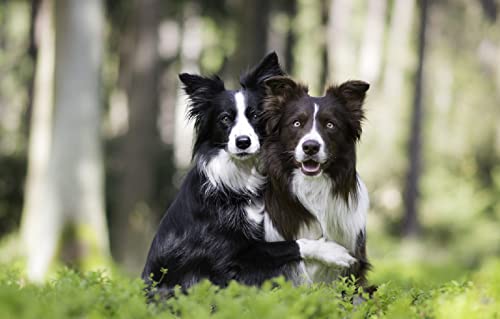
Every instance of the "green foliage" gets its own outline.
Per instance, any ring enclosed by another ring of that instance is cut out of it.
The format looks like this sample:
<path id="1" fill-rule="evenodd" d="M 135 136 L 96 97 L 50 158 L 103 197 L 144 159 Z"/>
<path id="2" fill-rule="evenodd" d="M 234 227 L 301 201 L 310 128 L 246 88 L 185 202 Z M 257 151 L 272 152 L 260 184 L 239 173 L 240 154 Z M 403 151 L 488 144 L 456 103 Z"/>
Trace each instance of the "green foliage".
<path id="1" fill-rule="evenodd" d="M 20 272 L 11 267 L 0 267 L 0 318 L 198 318 L 369 318 L 494 318 L 500 316 L 500 259 L 494 259 L 487 262 L 467 279 L 437 284 L 433 282 L 433 270 L 427 269 L 429 281 L 410 287 L 397 280 L 379 284 L 379 290 L 370 298 L 354 286 L 352 280 L 344 278 L 332 285 L 320 284 L 296 287 L 282 279 L 267 283 L 261 288 L 243 286 L 233 282 L 226 289 L 221 289 L 205 281 L 191 288 L 187 296 L 182 294 L 165 302 L 147 305 L 143 291 L 143 282 L 138 279 L 133 280 L 100 272 L 81 273 L 68 269 L 59 272 L 53 280 L 41 286 L 26 284 Z M 406 267 L 398 267 L 390 270 L 382 267 L 379 272 L 385 273 L 376 277 L 401 278 L 408 276 Z M 448 269 L 449 265 L 443 265 L 442 270 Z"/>

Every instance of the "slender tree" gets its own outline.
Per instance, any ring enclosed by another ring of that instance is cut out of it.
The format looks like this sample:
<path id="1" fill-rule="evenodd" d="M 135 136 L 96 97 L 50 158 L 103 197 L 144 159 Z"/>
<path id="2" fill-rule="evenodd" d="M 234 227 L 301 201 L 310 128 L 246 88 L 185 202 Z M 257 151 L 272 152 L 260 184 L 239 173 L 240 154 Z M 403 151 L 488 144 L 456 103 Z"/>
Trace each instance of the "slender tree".
<path id="1" fill-rule="evenodd" d="M 384 72 L 384 78 L 383 89 L 386 101 L 401 100 L 403 97 L 405 77 L 410 64 L 409 62 L 411 57 L 409 45 L 415 4 L 415 0 L 400 0 L 394 2 L 392 6 L 391 19 L 388 32 L 386 60 Z"/>
<path id="2" fill-rule="evenodd" d="M 411 106 L 411 85 L 412 63 L 415 53 L 412 49 L 411 36 L 413 28 L 415 0 L 400 0 L 390 3 L 388 7 L 390 11 L 390 18 L 388 26 L 386 43 L 383 56 L 383 66 L 380 83 L 374 82 L 374 90 L 369 101 L 368 113 L 369 122 L 365 125 L 364 146 L 360 151 L 370 153 L 375 152 L 379 155 L 370 162 L 370 166 L 383 165 L 388 162 L 392 164 L 382 172 L 376 172 L 369 170 L 380 180 L 387 180 L 386 186 L 395 187 L 400 184 L 404 185 L 404 179 L 398 176 L 404 176 L 406 169 L 407 157 L 399 149 L 406 141 L 401 132 L 408 132 L 407 115 Z M 398 190 L 396 199 L 391 206 L 395 211 L 403 195 Z M 403 185 L 396 189 L 404 189 Z"/>
<path id="3" fill-rule="evenodd" d="M 246 44 L 241 46 L 236 46 L 235 52 L 231 58 L 231 72 L 230 76 L 237 80 L 242 71 L 256 63 L 266 54 L 269 24 L 269 12 L 271 8 L 270 1 L 264 0 L 258 0 L 254 1 L 240 1 L 236 10 L 238 19 L 237 24 L 238 28 L 236 41 L 243 40 Z"/>
<path id="4" fill-rule="evenodd" d="M 201 53 L 203 44 L 202 40 L 202 19 L 199 12 L 200 8 L 193 3 L 188 3 L 183 8 L 182 37 L 179 55 L 180 68 L 180 72 L 195 73 L 199 73 L 199 60 Z M 174 139 L 174 158 L 176 167 L 181 170 L 185 170 L 189 167 L 191 160 L 191 153 L 193 137 L 193 123 L 186 122 L 187 106 L 187 102 L 186 97 L 180 85 L 179 81 L 177 81 L 178 85 L 177 94 L 177 100 L 175 106 Z"/>
<path id="5" fill-rule="evenodd" d="M 287 32 L 286 39 L 286 45 L 284 55 L 284 61 L 283 65 L 288 73 L 295 68 L 295 61 L 293 52 L 293 48 L 295 47 L 296 38 L 295 37 L 294 31 L 292 27 L 292 21 L 291 17 L 294 17 L 296 14 L 297 0 L 290 0 L 285 2 L 284 11 L 290 18 L 290 25 Z"/>
<path id="6" fill-rule="evenodd" d="M 100 72 L 104 25 L 103 8 L 101 0 L 69 1 L 56 1 L 53 14 L 54 20 L 50 19 L 52 9 L 50 2 L 45 3 L 41 11 L 48 15 L 50 21 L 55 21 L 55 55 L 50 55 L 53 49 L 50 41 L 40 47 L 40 79 L 44 76 L 54 80 L 38 85 L 48 85 L 44 91 L 53 92 L 54 113 L 53 124 L 49 129 L 43 126 L 49 120 L 50 106 L 43 108 L 45 118 L 37 116 L 33 121 L 47 129 L 41 133 L 52 132 L 52 136 L 44 138 L 44 149 L 38 152 L 46 152 L 43 160 L 45 171 L 40 176 L 41 181 L 33 191 L 39 191 L 34 197 L 43 197 L 39 202 L 41 206 L 33 207 L 33 202 L 27 204 L 23 226 L 23 232 L 27 246 L 28 276 L 35 281 L 43 279 L 49 267 L 56 257 L 61 257 L 63 261 L 88 269 L 103 265 L 108 262 L 109 254 L 107 226 L 105 219 L 103 193 L 103 171 L 100 138 Z M 42 101 L 50 104 L 50 97 L 37 97 Z M 42 93 L 37 87 L 36 94 Z M 37 156 L 36 152 L 29 156 Z M 49 46 L 45 51 L 44 45 Z M 32 134 L 36 134 L 37 128 Z"/>
<path id="7" fill-rule="evenodd" d="M 429 4 L 427 0 L 420 0 L 418 48 L 418 62 L 415 77 L 415 82 L 413 106 L 411 118 L 411 126 L 409 143 L 408 147 L 409 155 L 409 163 L 405 193 L 405 213 L 402 228 L 402 232 L 403 236 L 410 236 L 417 235 L 420 231 L 420 225 L 418 219 L 419 182 L 422 169 L 422 125 L 424 113 L 423 104 L 424 70 L 426 46 L 426 34 L 428 11 Z"/>
<path id="8" fill-rule="evenodd" d="M 360 51 L 359 74 L 362 79 L 372 84 L 378 80 L 380 73 L 382 62 L 382 52 L 384 40 L 386 5 L 386 0 L 369 0 L 368 3 L 367 14 Z"/>
<path id="9" fill-rule="evenodd" d="M 154 190 L 156 167 L 156 161 L 160 144 L 159 132 L 157 127 L 158 115 L 158 82 L 159 62 L 157 49 L 160 6 L 160 0 L 136 0 L 131 3 L 132 9 L 129 16 L 128 27 L 122 34 L 125 38 L 120 71 L 128 103 L 128 131 L 121 142 L 118 156 L 121 162 L 115 210 L 113 215 L 112 238 L 114 257 L 124 265 L 125 269 L 131 272 L 138 272 L 144 262 L 153 231 L 151 228 L 154 221 L 151 205 Z"/>
<path id="10" fill-rule="evenodd" d="M 41 280 L 45 273 L 52 257 L 55 253 L 56 234 L 51 227 L 45 228 L 48 230 L 44 240 L 40 240 L 44 235 L 45 223 L 50 223 L 50 216 L 51 212 L 47 210 L 49 197 L 46 193 L 49 193 L 48 170 L 52 137 L 51 135 L 53 104 L 53 97 L 55 41 L 54 27 L 53 0 L 42 0 L 39 10 L 35 20 L 35 37 L 38 44 L 38 55 L 35 73 L 33 96 L 33 107 L 30 123 L 28 153 L 28 168 L 25 191 L 25 198 L 21 223 L 21 238 L 24 248 L 24 252 L 27 256 L 28 274 L 32 279 Z"/>
<path id="11" fill-rule="evenodd" d="M 293 30 L 295 37 L 294 53 L 295 57 L 293 73 L 298 79 L 307 83 L 312 94 L 320 94 L 322 84 L 321 80 L 324 73 L 323 62 L 323 55 L 325 42 L 323 37 L 322 8 L 322 1 L 317 1 L 297 0 L 297 14 L 293 23 Z"/>
<path id="12" fill-rule="evenodd" d="M 329 4 L 329 10 L 327 34 L 327 38 L 328 77 L 329 82 L 335 81 L 339 82 L 356 76 L 353 73 L 358 71 L 356 65 L 356 58 L 355 39 L 352 30 L 352 21 L 354 6 L 356 1 L 352 0 L 331 0 Z"/>
<path id="13" fill-rule="evenodd" d="M 28 84 L 28 98 L 27 105 L 25 113 L 25 123 L 31 123 L 31 118 L 33 106 L 34 90 L 36 74 L 36 66 L 38 50 L 38 45 L 36 37 L 36 29 L 37 17 L 39 16 L 39 12 L 41 0 L 31 0 L 30 26 L 29 33 L 29 43 L 27 51 L 27 54 L 30 58 L 31 62 L 33 65 L 33 71 Z M 30 125 L 26 125 L 24 129 L 27 134 L 29 134 Z"/>

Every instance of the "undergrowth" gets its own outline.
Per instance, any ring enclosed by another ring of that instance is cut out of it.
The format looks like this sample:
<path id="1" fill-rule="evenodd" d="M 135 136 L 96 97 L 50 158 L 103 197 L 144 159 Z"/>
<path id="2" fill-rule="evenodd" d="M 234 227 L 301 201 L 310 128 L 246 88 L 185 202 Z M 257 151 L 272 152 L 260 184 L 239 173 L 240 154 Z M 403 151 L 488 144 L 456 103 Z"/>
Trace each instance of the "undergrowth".
<path id="1" fill-rule="evenodd" d="M 133 280 L 116 275 L 110 276 L 103 272 L 79 273 L 70 269 L 61 270 L 55 278 L 42 285 L 27 284 L 21 273 L 11 266 L 0 267 L 0 318 L 188 318 L 291 318 L 496 318 L 500 318 L 500 260 L 494 259 L 484 263 L 478 270 L 465 275 L 462 279 L 433 284 L 432 280 L 426 284 L 411 285 L 411 281 L 402 280 L 403 275 L 395 274 L 398 280 L 392 281 L 389 273 L 379 277 L 389 279 L 385 282 L 376 282 L 380 287 L 373 297 L 360 302 L 359 293 L 351 281 L 345 278 L 332 285 L 318 284 L 308 287 L 295 287 L 280 278 L 273 284 L 269 282 L 260 288 L 242 286 L 234 282 L 224 289 L 220 289 L 205 281 L 191 288 L 187 295 L 179 294 L 165 302 L 146 304 L 143 290 L 143 283 L 138 279 Z"/>

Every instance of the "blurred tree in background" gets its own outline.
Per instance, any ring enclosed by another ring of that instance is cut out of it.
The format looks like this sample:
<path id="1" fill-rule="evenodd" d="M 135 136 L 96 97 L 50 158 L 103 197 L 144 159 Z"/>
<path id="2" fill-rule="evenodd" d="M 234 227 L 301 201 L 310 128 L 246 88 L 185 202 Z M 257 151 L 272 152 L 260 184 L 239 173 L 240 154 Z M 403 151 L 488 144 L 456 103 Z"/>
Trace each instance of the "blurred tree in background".
<path id="1" fill-rule="evenodd" d="M 34 109 L 36 116 L 32 116 L 31 150 L 28 154 L 28 180 L 21 232 L 23 247 L 26 252 L 28 276 L 35 280 L 42 280 L 55 256 L 59 255 L 65 263 L 76 264 L 84 268 L 105 264 L 109 254 L 108 234 L 104 211 L 103 166 L 100 127 L 101 110 L 100 103 L 100 79 L 104 34 L 104 7 L 100 0 L 43 2 L 40 12 L 45 24 L 44 35 L 50 38 L 39 56 L 47 58 L 38 62 L 41 71 L 35 81 Z"/>
<path id="2" fill-rule="evenodd" d="M 367 118 L 358 157 L 358 168 L 370 191 L 372 206 L 370 217 L 368 248 L 376 260 L 404 245 L 400 238 L 418 235 L 422 247 L 411 250 L 416 258 L 438 261 L 451 260 L 473 267 L 485 256 L 500 254 L 497 243 L 500 239 L 500 125 L 500 34 L 497 0 L 466 1 L 386 0 L 295 0 L 255 1 L 229 0 L 201 1 L 118 0 L 96 1 L 29 0 L 0 1 L 0 237 L 0 262 L 21 258 L 29 263 L 35 255 L 51 251 L 35 277 L 41 278 L 56 258 L 82 268 L 107 260 L 109 243 L 112 257 L 127 273 L 138 274 L 159 220 L 172 199 L 189 164 L 193 126 L 185 121 L 186 102 L 176 75 L 181 72 L 220 74 L 230 88 L 237 88 L 239 75 L 270 50 L 276 50 L 287 72 L 310 85 L 312 94 L 322 94 L 326 84 L 358 78 L 372 83 L 366 105 Z M 20 238 L 29 244 L 23 251 Z"/>

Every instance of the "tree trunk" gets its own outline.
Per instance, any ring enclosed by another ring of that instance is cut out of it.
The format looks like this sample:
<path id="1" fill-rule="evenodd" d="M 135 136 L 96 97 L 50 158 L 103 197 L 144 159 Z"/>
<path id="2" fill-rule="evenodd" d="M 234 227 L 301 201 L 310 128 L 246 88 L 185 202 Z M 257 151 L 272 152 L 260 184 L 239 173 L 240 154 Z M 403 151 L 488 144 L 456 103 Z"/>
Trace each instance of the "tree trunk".
<path id="1" fill-rule="evenodd" d="M 293 53 L 293 48 L 295 47 L 296 39 L 292 26 L 292 22 L 293 22 L 292 18 L 296 16 L 297 3 L 295 2 L 298 0 L 287 0 L 285 6 L 285 13 L 290 17 L 291 21 L 289 22 L 290 26 L 287 32 L 286 41 L 286 45 L 284 55 L 285 56 L 283 65 L 287 73 L 295 68 L 295 61 Z"/>
<path id="2" fill-rule="evenodd" d="M 324 42 L 323 35 L 322 12 L 322 1 L 297 0 L 297 15 L 293 24 L 293 28 L 296 41 L 294 49 L 294 53 L 295 57 L 293 75 L 302 81 L 308 84 L 311 94 L 318 95 L 321 93 L 322 87 L 321 79 L 324 72 L 323 63 Z"/>
<path id="3" fill-rule="evenodd" d="M 53 9 L 53 0 L 43 0 L 36 18 L 35 29 L 38 46 L 38 60 L 36 66 L 33 97 L 33 107 L 30 125 L 30 130 L 28 150 L 28 167 L 25 191 L 25 198 L 20 231 L 24 249 L 27 259 L 27 273 L 30 278 L 36 280 L 42 279 L 55 252 L 57 237 L 58 226 L 52 223 L 51 216 L 53 212 L 47 209 L 49 205 L 49 195 L 48 170 L 52 138 L 51 134 L 52 126 L 55 41 Z"/>
<path id="4" fill-rule="evenodd" d="M 8 0 L 0 0 L 0 12 L 2 12 L 1 18 L 0 21 L 0 50 L 5 50 L 6 48 L 6 41 L 7 37 L 6 36 L 7 24 L 7 20 L 5 16 L 8 9 L 7 4 L 8 4 Z"/>
<path id="5" fill-rule="evenodd" d="M 391 14 L 387 39 L 387 44 L 383 58 L 385 62 L 381 84 L 378 89 L 372 92 L 379 103 L 384 103 L 384 107 L 374 108 L 369 117 L 373 125 L 367 126 L 367 130 L 383 126 L 384 130 L 373 130 L 372 134 L 368 134 L 364 137 L 384 142 L 378 144 L 379 148 L 377 152 L 381 154 L 378 159 L 381 164 L 391 160 L 390 173 L 385 177 L 403 176 L 405 171 L 406 159 L 394 146 L 400 147 L 401 143 L 401 131 L 408 131 L 406 123 L 408 111 L 411 107 L 410 83 L 409 76 L 411 72 L 411 63 L 415 54 L 411 48 L 411 38 L 414 15 L 415 0 L 399 0 L 392 3 Z M 400 180 L 394 180 L 393 183 L 405 183 Z M 386 103 L 386 101 L 398 101 L 393 103 Z"/>
<path id="6" fill-rule="evenodd" d="M 27 105 L 24 118 L 25 123 L 31 123 L 31 119 L 33 107 L 34 91 L 35 82 L 36 74 L 36 68 L 38 48 L 38 42 L 36 36 L 36 22 L 39 15 L 39 10 L 42 0 L 31 0 L 30 26 L 29 33 L 29 44 L 28 48 L 27 53 L 31 60 L 33 67 L 33 71 L 29 80 L 28 87 L 28 98 Z M 29 136 L 30 125 L 28 124 L 23 128 L 26 135 Z"/>
<path id="7" fill-rule="evenodd" d="M 361 43 L 359 70 L 360 78 L 372 84 L 378 80 L 380 74 L 380 70 L 382 62 L 382 51 L 384 40 L 386 6 L 386 0 L 368 0 L 368 8 L 364 31 L 363 39 Z"/>
<path id="8" fill-rule="evenodd" d="M 183 11 L 184 18 L 181 35 L 182 39 L 179 56 L 180 62 L 180 72 L 195 73 L 199 73 L 199 60 L 203 45 L 202 40 L 202 21 L 199 12 L 199 7 L 190 3 L 184 6 Z M 175 108 L 174 137 L 174 155 L 175 165 L 179 170 L 180 175 L 190 166 L 192 152 L 193 132 L 193 123 L 186 120 L 187 104 L 186 96 L 181 88 L 179 81 L 179 85 L 177 93 L 177 100 Z M 176 176 L 178 180 L 181 176 Z"/>
<path id="9" fill-rule="evenodd" d="M 55 192 L 64 224 L 63 235 L 69 235 L 71 239 L 63 238 L 65 246 L 61 252 L 68 261 L 78 263 L 84 270 L 108 263 L 109 253 L 109 242 L 104 207 L 103 165 L 101 137 L 101 124 L 100 81 L 104 36 L 104 16 L 102 0 L 68 0 L 56 2 L 56 37 L 55 102 L 53 146 L 49 171 L 49 177 L 55 184 Z"/>
<path id="10" fill-rule="evenodd" d="M 410 161 L 408 171 L 406 188 L 405 193 L 405 213 L 402 226 L 402 232 L 403 236 L 411 236 L 418 235 L 420 231 L 420 225 L 418 219 L 419 182 L 421 173 L 422 165 L 422 125 L 424 112 L 423 111 L 423 91 L 424 79 L 423 70 L 425 61 L 426 39 L 426 32 L 428 12 L 428 4 L 427 0 L 420 0 L 420 12 L 419 16 L 420 24 L 418 42 L 418 63 L 415 78 L 415 86 L 413 106 L 411 121 L 411 127 L 409 145 L 409 157 Z"/>
<path id="11" fill-rule="evenodd" d="M 390 28 L 388 36 L 388 40 L 386 60 L 384 74 L 384 81 L 383 88 L 386 101 L 397 101 L 403 98 L 404 87 L 406 72 L 410 63 L 409 44 L 410 34 L 413 20 L 413 12 L 415 4 L 415 0 L 400 0 L 394 2 L 391 17 Z"/>
<path id="12" fill-rule="evenodd" d="M 353 9 L 355 2 L 354 0 L 331 0 L 330 3 L 327 36 L 327 45 L 328 71 L 327 82 L 341 82 L 354 77 L 353 72 L 357 72 L 356 61 L 356 53 L 354 37 L 352 30 L 352 23 Z"/>
<path id="13" fill-rule="evenodd" d="M 151 206 L 155 184 L 156 162 L 160 141 L 159 133 L 157 125 L 158 113 L 158 78 L 159 62 L 157 50 L 160 2 L 156 0 L 136 0 L 133 4 L 131 27 L 128 31 L 133 40 L 129 49 L 122 57 L 127 57 L 124 64 L 122 60 L 120 72 L 124 72 L 128 76 L 125 81 L 129 111 L 129 118 L 128 131 L 121 144 L 120 151 L 120 159 L 123 164 L 121 177 L 118 187 L 118 200 L 113 218 L 113 251 L 117 260 L 122 263 L 127 271 L 137 273 L 143 265 L 154 230 L 151 225 L 156 221 L 153 215 Z"/>
<path id="14" fill-rule="evenodd" d="M 485 16 L 487 18 L 492 22 L 495 22 L 497 18 L 498 12 L 498 5 L 496 0 L 480 0 L 481 5 Z"/>
<path id="15" fill-rule="evenodd" d="M 36 103 L 33 119 L 32 138 L 41 132 L 45 135 L 38 150 L 33 146 L 30 154 L 31 174 L 42 171 L 37 180 L 27 194 L 37 192 L 33 196 L 34 200 L 26 204 L 23 229 L 27 249 L 28 277 L 33 280 L 42 280 L 54 259 L 60 256 L 64 261 L 86 269 L 102 266 L 109 261 L 108 237 L 104 211 L 103 188 L 103 173 L 100 137 L 100 101 L 99 92 L 104 23 L 102 2 L 98 0 L 77 1 L 56 1 L 54 14 L 55 20 L 51 19 L 52 3 L 47 1 L 42 6 L 41 11 L 48 19 L 40 47 L 40 68 L 37 74 Z M 51 99 L 50 92 L 54 92 L 54 114 L 52 136 L 50 127 Z M 55 56 L 51 27 L 51 21 L 55 21 Z"/>
<path id="16" fill-rule="evenodd" d="M 237 16 L 240 17 L 238 24 L 238 31 L 236 41 L 243 41 L 246 45 L 236 45 L 236 50 L 230 60 L 231 68 L 228 80 L 237 86 L 240 74 L 261 60 L 267 52 L 267 44 L 269 25 L 269 13 L 271 6 L 269 0 L 255 0 L 253 1 L 240 1 L 237 10 Z"/>

